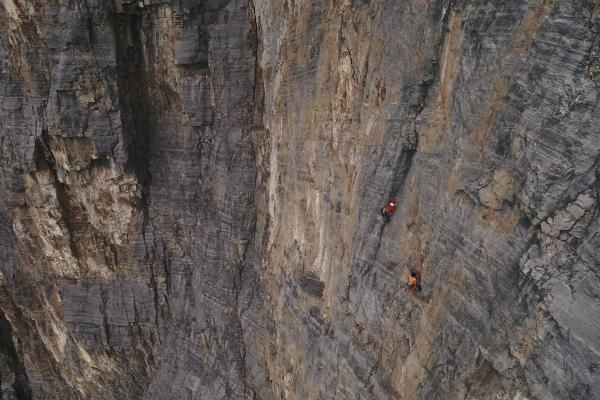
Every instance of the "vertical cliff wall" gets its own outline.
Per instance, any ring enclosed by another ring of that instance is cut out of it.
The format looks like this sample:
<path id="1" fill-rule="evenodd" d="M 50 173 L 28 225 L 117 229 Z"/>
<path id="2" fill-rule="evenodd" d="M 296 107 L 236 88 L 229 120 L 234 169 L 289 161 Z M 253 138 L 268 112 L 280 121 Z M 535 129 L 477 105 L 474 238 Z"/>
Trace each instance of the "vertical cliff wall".
<path id="1" fill-rule="evenodd" d="M 2 0 L 0 12 L 0 376 L 3 399 L 588 399 L 600 397 L 600 307 L 598 189 L 600 49 L 600 5 L 594 1 L 541 0 L 504 2 L 352 0 L 330 2 L 253 0 L 36 1 Z M 404 279 L 412 269 L 422 273 L 423 292 L 410 296 Z M 387 225 L 378 211 L 394 195 L 400 207 Z"/>
<path id="2" fill-rule="evenodd" d="M 263 262 L 275 277 L 265 279 L 275 320 L 278 353 L 270 358 L 282 398 L 592 398 L 598 396 L 598 324 L 597 201 L 598 145 L 597 6 L 589 2 L 540 1 L 474 5 L 468 2 L 372 2 L 344 1 L 330 6 L 315 2 L 256 2 L 264 47 L 260 58 L 265 80 L 265 120 L 269 133 L 270 158 L 266 180 L 268 223 Z M 424 291 L 411 299 L 403 288 L 405 279 L 411 269 L 422 271 Z M 377 211 L 392 196 L 399 196 L 400 209 L 386 226 Z"/>
<path id="3" fill-rule="evenodd" d="M 244 282 L 251 282 L 251 259 L 247 253 L 255 222 L 254 201 L 255 167 L 251 137 L 254 121 L 257 38 L 252 4 L 232 1 L 188 2 L 31 2 L 11 1 L 2 2 L 2 194 L 2 310 L 3 352 L 2 385 L 6 398 L 66 399 L 71 398 L 242 398 L 250 396 L 238 301 Z"/>

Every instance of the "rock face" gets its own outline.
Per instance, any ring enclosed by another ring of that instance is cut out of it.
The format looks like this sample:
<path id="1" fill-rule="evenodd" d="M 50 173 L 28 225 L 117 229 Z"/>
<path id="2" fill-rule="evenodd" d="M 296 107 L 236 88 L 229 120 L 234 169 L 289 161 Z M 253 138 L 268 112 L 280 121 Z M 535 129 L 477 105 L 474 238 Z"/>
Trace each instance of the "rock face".
<path id="1" fill-rule="evenodd" d="M 0 394 L 4 399 L 600 399 L 600 222 L 598 200 L 600 165 L 600 5 L 597 1 L 547 0 L 493 2 L 364 0 L 316 1 L 270 0 L 113 0 L 2 0 L 0 12 Z M 404 283 L 410 270 L 421 271 L 423 291 L 409 294 Z M 386 225 L 379 209 L 395 195 L 400 207 Z"/>

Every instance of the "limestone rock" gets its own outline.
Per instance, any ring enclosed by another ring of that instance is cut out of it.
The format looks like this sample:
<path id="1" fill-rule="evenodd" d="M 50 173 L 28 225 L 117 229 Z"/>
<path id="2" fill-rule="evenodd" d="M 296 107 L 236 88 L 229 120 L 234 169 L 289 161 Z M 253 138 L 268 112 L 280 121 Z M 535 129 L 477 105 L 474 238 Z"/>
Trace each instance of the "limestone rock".
<path id="1" fill-rule="evenodd" d="M 0 399 L 514 399 L 600 399 L 600 220 L 597 200 L 599 168 L 600 8 L 596 2 L 564 0 L 505 1 L 501 2 L 364 0 L 320 1 L 236 0 L 51 1 L 2 0 L 0 10 Z M 421 272 L 422 291 L 406 291 L 406 278 L 412 269 Z M 398 208 L 389 223 L 382 221 L 381 206 L 398 196 Z"/>

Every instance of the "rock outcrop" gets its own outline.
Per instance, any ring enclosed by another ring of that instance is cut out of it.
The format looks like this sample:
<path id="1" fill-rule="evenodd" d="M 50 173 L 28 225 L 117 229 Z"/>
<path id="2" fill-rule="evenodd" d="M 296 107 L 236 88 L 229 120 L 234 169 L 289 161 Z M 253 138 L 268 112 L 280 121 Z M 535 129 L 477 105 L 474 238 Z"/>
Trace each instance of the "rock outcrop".
<path id="1" fill-rule="evenodd" d="M 282 0 L 113 0 L 1 0 L 0 15 L 0 399 L 600 399 L 600 224 L 598 200 L 600 139 L 600 4 L 596 1 L 541 0 L 504 2 L 355 0 L 329 2 Z M 423 290 L 410 295 L 404 282 L 411 269 L 421 272 Z M 387 225 L 380 215 L 381 206 L 396 195 L 400 207 Z"/>

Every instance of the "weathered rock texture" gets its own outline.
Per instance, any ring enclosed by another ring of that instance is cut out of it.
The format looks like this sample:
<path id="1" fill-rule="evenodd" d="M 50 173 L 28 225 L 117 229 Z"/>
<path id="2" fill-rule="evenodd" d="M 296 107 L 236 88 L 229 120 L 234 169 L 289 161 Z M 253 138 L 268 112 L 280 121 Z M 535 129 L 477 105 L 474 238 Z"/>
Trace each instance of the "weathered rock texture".
<path id="1" fill-rule="evenodd" d="M 600 222 L 598 201 L 600 169 L 600 3 L 592 0 L 512 0 L 495 2 L 364 0 L 313 1 L 303 0 L 1 0 L 0 19 L 0 399 L 600 399 Z M 424 290 L 411 297 L 404 286 L 411 268 L 422 272 Z M 394 195 L 401 205 L 390 223 L 384 225 L 379 208 Z"/>

